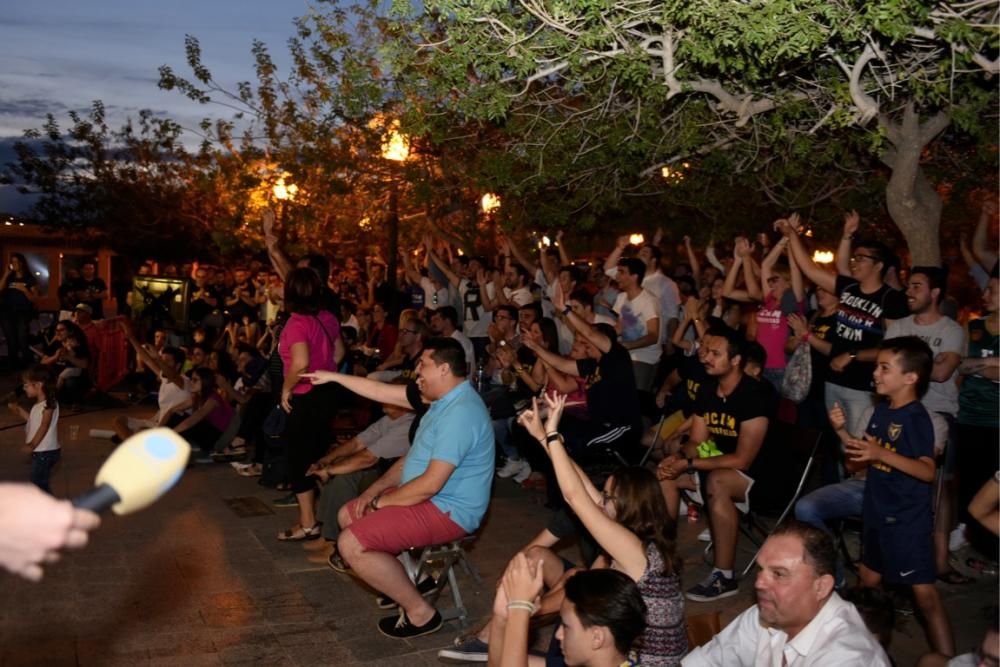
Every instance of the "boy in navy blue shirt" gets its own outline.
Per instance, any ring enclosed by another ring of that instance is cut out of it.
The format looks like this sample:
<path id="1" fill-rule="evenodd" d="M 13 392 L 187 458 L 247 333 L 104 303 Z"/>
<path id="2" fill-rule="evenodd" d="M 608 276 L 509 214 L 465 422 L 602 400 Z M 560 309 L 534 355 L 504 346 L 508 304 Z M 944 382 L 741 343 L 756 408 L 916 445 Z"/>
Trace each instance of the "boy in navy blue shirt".
<path id="1" fill-rule="evenodd" d="M 854 463 L 869 465 L 863 503 L 863 555 L 859 573 L 863 587 L 878 587 L 882 581 L 911 587 L 917 604 L 926 622 L 929 642 L 934 650 L 949 656 L 955 654 L 949 621 L 935 586 L 936 572 L 933 551 L 932 483 L 935 475 L 934 430 L 929 416 L 919 399 L 927 389 L 933 362 L 930 348 L 917 337 L 906 336 L 884 341 L 878 351 L 876 368 L 873 374 L 876 393 L 886 399 L 876 406 L 861 440 L 850 436 L 844 428 L 844 419 L 835 406 L 831 413 L 831 421 L 844 443 L 848 457 Z"/>

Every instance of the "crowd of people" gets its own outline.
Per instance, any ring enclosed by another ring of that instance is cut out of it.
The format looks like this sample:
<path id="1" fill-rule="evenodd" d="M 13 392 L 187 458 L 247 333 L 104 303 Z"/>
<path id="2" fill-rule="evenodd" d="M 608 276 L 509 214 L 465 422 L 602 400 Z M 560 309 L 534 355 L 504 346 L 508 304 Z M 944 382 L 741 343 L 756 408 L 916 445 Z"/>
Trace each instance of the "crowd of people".
<path id="1" fill-rule="evenodd" d="M 967 267 L 902 266 L 899 255 L 879 240 L 862 237 L 859 216 L 847 213 L 832 268 L 816 262 L 796 214 L 776 221 L 772 229 L 699 251 L 687 237 L 673 249 L 661 235 L 635 246 L 622 236 L 603 260 L 573 260 L 562 233 L 535 254 L 502 235 L 489 255 L 469 254 L 431 236 L 400 255 L 398 276 L 391 282 L 383 257 L 345 258 L 338 265 L 317 254 L 292 262 L 279 247 L 270 214 L 263 220 L 268 259 L 226 269 L 194 263 L 170 271 L 190 280 L 187 330 L 119 321 L 136 357 L 130 384 L 137 397 L 155 392 L 158 410 L 147 419 L 119 418 L 112 424 L 116 439 L 153 426 L 171 426 L 193 444 L 196 463 L 231 462 L 237 472 L 287 493 L 274 502 L 299 509 L 296 523 L 276 536 L 281 541 L 318 541 L 332 569 L 359 577 L 381 594 L 379 605 L 399 612 L 378 622 L 382 634 L 402 639 L 440 630 L 443 618 L 422 596 L 437 582 L 411 581 L 396 556 L 410 547 L 444 543 L 475 534 L 488 508 L 494 475 L 545 494 L 550 524 L 514 555 L 498 587 L 493 617 L 483 628 L 440 652 L 442 658 L 508 665 L 532 663 L 597 665 L 890 664 L 861 605 L 852 604 L 846 574 L 855 564 L 838 559 L 834 544 L 846 519 L 859 520 L 862 552 L 856 575 L 861 588 L 901 587 L 911 593 L 938 665 L 957 653 L 936 582 L 967 586 L 974 580 L 953 567 L 950 555 L 969 542 L 983 555 L 967 564 L 985 570 L 996 557 L 1000 316 L 997 255 L 989 239 L 996 208 L 987 204 L 964 256 Z M 821 479 L 794 507 L 795 518 L 774 529 L 759 553 L 755 605 L 703 647 L 689 648 L 683 615 L 695 605 L 736 595 L 740 584 L 735 572 L 741 517 L 798 482 L 788 479 L 789 429 L 819 434 Z M 58 418 L 57 397 L 70 396 L 89 371 L 87 328 L 100 313 L 95 294 L 72 291 L 73 318 L 58 321 L 38 361 L 51 369 L 51 387 L 36 368 L 25 376 L 25 390 L 41 407 L 27 415 L 27 442 L 44 455 L 45 434 Z M 713 560 L 709 576 L 684 591 L 675 550 L 678 518 L 704 516 Z M 32 290 L 15 258 L 3 280 L 4 330 L 11 355 L 19 354 L 22 306 Z M 545 657 L 528 655 L 528 619 L 552 612 L 562 618 Z M 571 536 L 581 542 L 581 564 L 562 560 L 552 548 Z M 973 282 L 981 300 L 956 300 L 948 287 Z M 37 465 L 48 471 L 58 458 L 48 453 Z"/>

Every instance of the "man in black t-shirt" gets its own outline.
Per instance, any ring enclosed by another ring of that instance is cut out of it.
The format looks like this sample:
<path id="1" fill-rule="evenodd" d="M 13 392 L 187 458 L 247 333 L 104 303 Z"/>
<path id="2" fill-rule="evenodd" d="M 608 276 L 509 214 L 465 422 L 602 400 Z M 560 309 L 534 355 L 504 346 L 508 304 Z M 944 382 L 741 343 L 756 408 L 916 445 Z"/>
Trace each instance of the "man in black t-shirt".
<path id="1" fill-rule="evenodd" d="M 697 393 L 689 442 L 680 454 L 666 457 L 657 468 L 669 512 L 675 519 L 678 513 L 680 490 L 699 491 L 706 506 L 715 554 L 714 570 L 708 578 L 687 592 L 688 600 L 707 601 L 735 595 L 738 591 L 733 572 L 738 531 L 739 511 L 746 511 L 753 479 L 747 474 L 761 449 L 773 409 L 758 382 L 743 372 L 742 346 L 746 343 L 737 333 L 727 328 L 709 331 L 703 338 L 704 364 L 710 380 L 702 384 Z"/>
<path id="2" fill-rule="evenodd" d="M 242 324 L 245 318 L 250 322 L 255 322 L 257 318 L 256 288 L 250 280 L 250 272 L 244 267 L 235 268 L 233 273 L 235 284 L 225 299 L 225 304 L 229 321 Z"/>
<path id="3" fill-rule="evenodd" d="M 837 276 L 816 265 L 798 235 L 794 221 L 780 220 L 775 225 L 791 241 L 790 246 L 794 260 L 804 274 L 818 286 L 836 295 L 839 300 L 836 329 L 831 339 L 832 346 L 825 392 L 827 412 L 838 402 L 846 414 L 849 433 L 863 432 L 862 414 L 872 403 L 872 375 L 878 348 L 890 323 L 909 315 L 905 295 L 884 283 L 884 276 L 890 265 L 891 251 L 879 241 L 860 241 L 852 248 L 852 243 L 860 222 L 856 213 L 845 215 L 843 233 L 836 257 Z"/>
<path id="4" fill-rule="evenodd" d="M 584 419 L 565 414 L 559 427 L 572 456 L 581 457 L 597 446 L 604 450 L 609 444 L 631 437 L 637 440 L 641 431 L 641 417 L 632 364 L 628 351 L 618 341 L 614 328 L 607 324 L 591 325 L 567 306 L 560 290 L 556 290 L 553 296 L 553 306 L 566 316 L 566 321 L 584 341 L 586 350 L 584 359 L 573 360 L 551 352 L 527 337 L 522 341 L 544 362 L 561 372 L 586 379 L 588 418 Z"/>
<path id="5" fill-rule="evenodd" d="M 97 275 L 95 261 L 86 261 L 81 268 L 81 276 L 74 286 L 75 297 L 77 302 L 89 305 L 92 309 L 94 319 L 98 320 L 103 319 L 103 300 L 109 297 L 106 283 Z"/>

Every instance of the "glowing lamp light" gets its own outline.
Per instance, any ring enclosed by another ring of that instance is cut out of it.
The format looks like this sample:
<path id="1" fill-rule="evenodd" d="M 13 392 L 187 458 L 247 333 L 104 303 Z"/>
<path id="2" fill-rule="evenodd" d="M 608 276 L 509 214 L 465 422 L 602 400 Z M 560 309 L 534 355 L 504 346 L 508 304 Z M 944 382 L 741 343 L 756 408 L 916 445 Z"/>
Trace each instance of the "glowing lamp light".
<path id="1" fill-rule="evenodd" d="M 359 228 L 364 231 L 367 231 L 371 229 L 371 222 L 370 217 L 366 216 L 361 219 L 358 223 Z"/>
<path id="2" fill-rule="evenodd" d="M 381 154 L 384 159 L 400 162 L 404 161 L 408 158 L 410 150 L 410 142 L 408 136 L 398 131 L 399 124 L 397 120 L 393 122 L 388 129 L 388 134 L 382 144 L 381 150 Z"/>
<path id="3" fill-rule="evenodd" d="M 500 208 L 501 204 L 500 196 L 493 193 L 487 193 L 482 196 L 480 203 L 484 213 L 489 214 Z"/>
<path id="4" fill-rule="evenodd" d="M 834 260 L 834 252 L 828 251 L 816 250 L 812 257 L 813 262 L 820 264 L 831 264 Z"/>
<path id="5" fill-rule="evenodd" d="M 643 234 L 637 233 L 629 235 L 629 242 L 630 244 L 638 246 L 643 244 L 645 239 Z"/>
<path id="6" fill-rule="evenodd" d="M 541 241 L 540 245 L 546 247 L 548 247 L 552 245 L 552 243 L 549 237 L 544 235 L 541 239 Z"/>
<path id="7" fill-rule="evenodd" d="M 280 176 L 272 188 L 273 196 L 280 201 L 290 200 L 294 199 L 298 192 L 298 187 L 294 184 L 285 184 L 285 176 Z"/>

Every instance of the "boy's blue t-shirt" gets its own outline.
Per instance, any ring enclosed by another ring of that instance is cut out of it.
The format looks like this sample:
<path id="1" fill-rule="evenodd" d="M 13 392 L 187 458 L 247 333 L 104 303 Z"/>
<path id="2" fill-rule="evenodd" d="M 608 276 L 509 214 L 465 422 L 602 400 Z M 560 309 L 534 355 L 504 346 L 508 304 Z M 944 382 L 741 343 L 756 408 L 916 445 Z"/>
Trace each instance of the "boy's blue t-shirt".
<path id="1" fill-rule="evenodd" d="M 863 505 L 865 522 L 873 526 L 889 523 L 928 531 L 932 529 L 932 485 L 881 463 L 874 463 L 868 467 Z M 865 432 L 876 438 L 881 446 L 912 459 L 927 457 L 933 460 L 934 430 L 929 415 L 921 402 L 915 400 L 898 409 L 891 409 L 887 401 L 876 405 Z"/>

